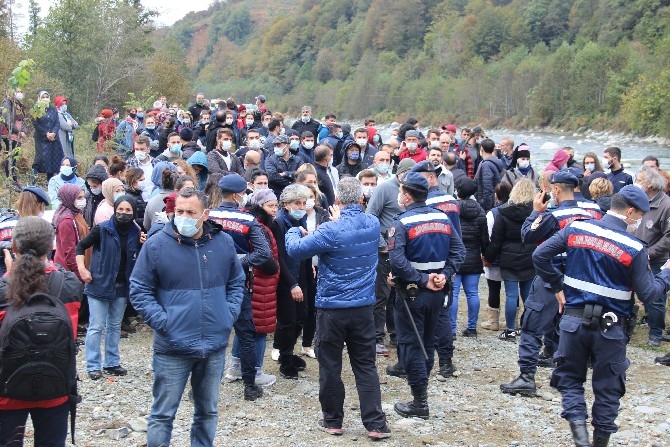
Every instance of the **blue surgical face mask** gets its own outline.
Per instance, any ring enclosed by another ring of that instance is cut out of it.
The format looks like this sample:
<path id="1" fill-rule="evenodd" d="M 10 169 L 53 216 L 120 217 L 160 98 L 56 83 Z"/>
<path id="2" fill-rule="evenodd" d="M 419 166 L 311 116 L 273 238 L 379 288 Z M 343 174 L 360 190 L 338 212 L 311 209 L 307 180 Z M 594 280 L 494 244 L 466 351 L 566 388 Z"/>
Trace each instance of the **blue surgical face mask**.
<path id="1" fill-rule="evenodd" d="M 279 157 L 282 157 L 284 153 L 284 151 L 283 147 L 274 147 L 274 154 Z"/>
<path id="2" fill-rule="evenodd" d="M 142 112 L 138 112 L 137 115 L 138 118 L 142 118 L 144 117 L 144 113 Z"/>
<path id="3" fill-rule="evenodd" d="M 338 138 L 341 139 L 345 136 L 344 135 L 342 131 L 341 130 L 338 134 Z"/>
<path id="4" fill-rule="evenodd" d="M 300 141 L 298 140 L 291 140 L 290 143 L 290 148 L 293 149 L 298 149 L 300 144 Z"/>
<path id="5" fill-rule="evenodd" d="M 68 176 L 72 175 L 73 171 L 73 168 L 70 166 L 61 166 L 60 169 L 60 174 L 62 174 L 64 176 Z"/>
<path id="6" fill-rule="evenodd" d="M 64 105 L 61 105 L 60 109 L 59 109 L 61 113 L 65 113 L 67 110 L 67 104 L 62 104 Z"/>
<path id="7" fill-rule="evenodd" d="M 156 126 L 154 125 L 148 125 L 144 127 L 149 130 L 154 130 Z"/>
<path id="8" fill-rule="evenodd" d="M 359 158 L 359 152 L 355 151 L 354 152 L 350 152 L 348 155 L 349 160 L 353 161 L 357 161 Z"/>
<path id="9" fill-rule="evenodd" d="M 291 209 L 289 213 L 289 214 L 292 218 L 296 220 L 300 220 L 305 216 L 306 212 L 306 210 L 299 209 L 295 210 L 296 209 Z"/>
<path id="10" fill-rule="evenodd" d="M 178 232 L 183 236 L 187 237 L 191 237 L 195 235 L 201 229 L 196 225 L 199 219 L 192 218 L 185 216 L 174 216 L 174 223 L 176 227 Z"/>
<path id="11" fill-rule="evenodd" d="M 377 165 L 377 171 L 382 174 L 386 174 L 387 173 L 389 168 L 389 164 L 387 163 L 379 163 L 381 164 Z"/>
<path id="12" fill-rule="evenodd" d="M 173 144 L 170 149 L 171 152 L 175 154 L 179 153 L 181 150 L 182 146 L 179 142 L 178 144 Z"/>
<path id="13" fill-rule="evenodd" d="M 114 196 L 114 202 L 115 202 L 121 197 L 126 194 L 123 192 L 119 192 L 121 193 L 115 193 Z"/>

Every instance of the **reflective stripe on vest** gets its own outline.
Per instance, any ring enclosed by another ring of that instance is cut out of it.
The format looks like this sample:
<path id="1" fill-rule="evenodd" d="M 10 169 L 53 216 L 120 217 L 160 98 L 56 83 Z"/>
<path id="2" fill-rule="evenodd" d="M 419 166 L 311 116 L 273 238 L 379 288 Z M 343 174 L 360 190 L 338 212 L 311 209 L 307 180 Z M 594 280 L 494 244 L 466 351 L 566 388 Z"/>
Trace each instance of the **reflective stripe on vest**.
<path id="1" fill-rule="evenodd" d="M 414 268 L 421 271 L 431 270 L 438 269 L 442 269 L 446 266 L 446 261 L 424 262 L 414 262 L 410 261 L 410 265 Z"/>
<path id="2" fill-rule="evenodd" d="M 564 278 L 564 284 L 581 290 L 617 300 L 631 300 L 632 296 L 632 291 L 623 291 L 592 283 L 581 280 L 565 275 Z"/>
<path id="3" fill-rule="evenodd" d="M 632 238 L 617 232 L 586 222 L 574 222 L 572 225 L 573 228 L 588 232 L 605 239 L 612 240 L 639 251 L 643 249 L 643 244 Z"/>
<path id="4" fill-rule="evenodd" d="M 429 214 L 416 214 L 409 216 L 401 218 L 400 221 L 403 225 L 407 225 L 415 223 L 437 221 L 445 221 L 449 222 L 451 220 L 445 214 L 441 213 L 440 214 L 436 213 Z"/>

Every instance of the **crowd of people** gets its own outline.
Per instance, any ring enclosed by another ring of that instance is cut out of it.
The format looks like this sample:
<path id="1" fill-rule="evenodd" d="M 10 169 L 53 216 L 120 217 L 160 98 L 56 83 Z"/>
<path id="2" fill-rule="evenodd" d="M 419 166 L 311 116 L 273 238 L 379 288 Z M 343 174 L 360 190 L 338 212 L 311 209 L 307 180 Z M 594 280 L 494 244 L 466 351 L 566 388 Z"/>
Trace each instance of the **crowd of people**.
<path id="1" fill-rule="evenodd" d="M 284 380 L 297 380 L 312 358 L 318 361 L 322 417 L 317 426 L 330 435 L 342 435 L 344 388 L 340 374 L 345 343 L 356 381 L 363 423 L 373 440 L 391 436 L 381 402 L 375 359 L 397 349 L 398 360 L 385 373 L 407 379 L 414 400 L 395 404 L 395 411 L 403 417 L 429 418 L 427 383 L 437 354 L 439 375 L 447 379 L 455 374 L 454 338 L 478 336 L 478 330 L 500 331 L 499 340 L 519 343 L 519 377 L 501 386 L 501 392 L 534 396 L 536 367 L 556 367 L 550 383 L 562 393 L 565 412 L 577 446 L 590 445 L 583 394 L 587 360 L 592 359 L 594 388 L 593 445 L 606 446 L 614 425 L 627 364 L 624 348 L 637 321 L 633 295 L 644 304 L 649 346 L 658 347 L 670 337 L 665 327 L 670 249 L 670 175 L 660 169 L 658 158 L 647 156 L 633 177 L 623 169 L 621 148 L 610 147 L 577 160 L 573 148 L 554 145 L 552 161 L 544 168 L 532 162 L 533 147 L 507 137 L 496 143 L 478 126 L 460 130 L 450 123 L 427 130 L 411 117 L 384 142 L 372 118 L 353 128 L 330 113 L 319 123 L 307 105 L 289 128 L 282 114 L 268 110 L 263 94 L 250 109 L 230 99 L 211 104 L 198 92 L 193 105 L 184 109 L 162 97 L 149 108 L 129 107 L 123 120 L 116 109 L 101 110 L 92 138 L 97 153 L 93 165 L 82 169 L 74 152 L 73 131 L 78 125 L 67 112 L 67 98 L 60 95 L 32 125 L 35 143 L 34 172 L 48 174 L 48 192 L 32 185 L 21 189 L 14 216 L 0 223 L 0 238 L 12 244 L 4 253 L 6 273 L 0 285 L 0 319 L 8 307 L 21 305 L 31 293 L 50 291 L 43 280 L 17 285 L 30 272 L 44 278 L 59 270 L 80 287 L 65 287 L 59 297 L 67 304 L 78 303 L 71 324 L 85 348 L 87 378 L 91 380 L 134 373 L 123 367 L 119 339 L 135 331 L 134 318 L 154 329 L 154 403 L 149 417 L 148 446 L 168 445 L 176 412 L 190 374 L 195 412 L 191 434 L 193 445 L 212 445 L 217 419 L 218 385 L 222 379 L 244 383 L 243 399 L 256 400 L 278 379 L 264 368 L 267 334 L 274 334 L 270 355 Z M 36 440 L 66 416 L 64 399 L 30 402 L 0 396 L 0 445 L 23 431 L 7 425 L 32 415 Z M 42 216 L 49 205 L 53 211 L 49 251 L 33 239 L 46 231 L 31 216 Z M 12 123 L 25 121 L 20 90 L 3 107 Z M 22 143 L 28 124 L 2 134 L 7 154 Z M 481 323 L 479 285 L 483 274 L 488 286 L 487 309 Z M 456 330 L 461 287 L 467 307 L 466 327 Z M 224 355 L 232 330 L 234 334 L 229 360 Z M 176 258 L 183 267 L 177 276 L 171 268 Z M 670 366 L 670 353 L 654 361 Z M 9 159 L 4 168 L 10 178 L 14 169 Z M 49 103 L 50 93 L 41 91 L 38 98 Z"/>

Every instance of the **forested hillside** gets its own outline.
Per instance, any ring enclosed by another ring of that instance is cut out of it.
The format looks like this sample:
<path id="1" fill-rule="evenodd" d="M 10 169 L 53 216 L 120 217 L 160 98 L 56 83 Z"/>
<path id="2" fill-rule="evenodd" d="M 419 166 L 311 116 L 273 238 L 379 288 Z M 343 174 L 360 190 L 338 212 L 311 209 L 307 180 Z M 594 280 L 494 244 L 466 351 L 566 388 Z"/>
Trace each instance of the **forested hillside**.
<path id="1" fill-rule="evenodd" d="M 395 119 L 407 111 L 429 120 L 485 121 L 491 124 L 521 126 L 550 125 L 575 128 L 585 125 L 668 135 L 670 131 L 670 0 L 312 0 L 278 1 L 233 0 L 214 4 L 207 12 L 187 16 L 168 31 L 185 46 L 195 73 L 194 84 L 215 97 L 233 93 L 247 101 L 260 92 L 269 97 L 274 108 L 295 110 L 305 102 L 314 105 L 321 114 L 332 111 L 349 118 L 375 115 L 380 119 Z"/>
<path id="2" fill-rule="evenodd" d="M 133 99 L 144 103 L 162 93 L 182 103 L 192 98 L 195 90 L 203 90 L 209 98 L 233 96 L 239 102 L 250 102 L 257 94 L 267 95 L 270 108 L 295 113 L 303 103 L 315 106 L 315 116 L 334 111 L 339 117 L 358 118 L 374 114 L 378 121 L 397 120 L 409 112 L 425 122 L 453 121 L 515 127 L 552 126 L 575 129 L 582 126 L 670 136 L 670 0 L 245 0 L 215 1 L 207 11 L 189 14 L 170 28 L 156 29 L 152 11 L 146 11 L 139 0 L 55 0 L 43 21 L 33 12 L 37 2 L 30 0 L 30 32 L 19 45 L 12 42 L 6 6 L 16 0 L 0 0 L 0 74 L 5 80 L 17 61 L 30 56 L 38 63 L 29 98 L 40 88 L 49 88 L 72 98 L 70 110 L 87 119 L 103 106 L 120 106 Z"/>

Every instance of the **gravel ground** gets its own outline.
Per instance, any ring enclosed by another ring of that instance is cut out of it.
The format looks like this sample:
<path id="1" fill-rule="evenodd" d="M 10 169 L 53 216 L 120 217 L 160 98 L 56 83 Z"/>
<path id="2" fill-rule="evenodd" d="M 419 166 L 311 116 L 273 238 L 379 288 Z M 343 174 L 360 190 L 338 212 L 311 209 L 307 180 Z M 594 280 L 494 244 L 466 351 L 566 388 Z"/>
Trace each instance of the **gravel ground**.
<path id="1" fill-rule="evenodd" d="M 429 385 L 430 420 L 404 419 L 394 413 L 393 403 L 410 398 L 409 386 L 403 380 L 385 375 L 385 368 L 397 360 L 393 349 L 390 356 L 377 361 L 381 381 L 382 401 L 393 435 L 391 439 L 379 442 L 389 446 L 548 446 L 572 446 L 568 423 L 560 417 L 560 394 L 548 386 L 551 369 L 540 369 L 536 377 L 540 389 L 536 398 L 513 397 L 499 392 L 499 384 L 513 379 L 517 374 L 517 343 L 497 340 L 497 333 L 481 330 L 477 339 L 457 337 L 455 359 L 459 375 L 444 381 L 437 380 L 434 369 Z M 241 383 L 223 383 L 220 388 L 219 422 L 215 445 L 238 446 L 342 446 L 371 444 L 361 423 L 353 377 L 346 357 L 343 375 L 346 389 L 344 437 L 332 437 L 315 429 L 320 415 L 318 396 L 318 366 L 316 360 L 306 358 L 308 366 L 297 381 L 279 378 L 273 386 L 265 389 L 265 396 L 254 402 L 243 401 Z M 146 441 L 146 417 L 152 405 L 151 330 L 140 323 L 137 333 L 121 341 L 122 364 L 129 370 L 128 376 L 91 381 L 85 375 L 84 355 L 80 354 L 78 368 L 84 379 L 79 388 L 84 399 L 78 408 L 76 435 L 78 446 L 143 446 Z M 670 368 L 653 364 L 653 358 L 660 353 L 630 345 L 628 353 L 632 363 L 628 376 L 627 391 L 618 420 L 620 432 L 612 436 L 611 446 L 670 446 Z M 191 402 L 184 396 L 176 418 L 172 441 L 173 446 L 188 446 L 190 425 L 193 409 Z M 270 359 L 271 343 L 269 339 L 265 365 L 266 372 L 278 375 L 278 364 Z M 465 305 L 461 305 L 460 326 L 465 319 Z M 592 403 L 592 393 L 587 382 L 588 403 Z M 646 334 L 646 328 L 640 328 L 637 335 Z"/>

